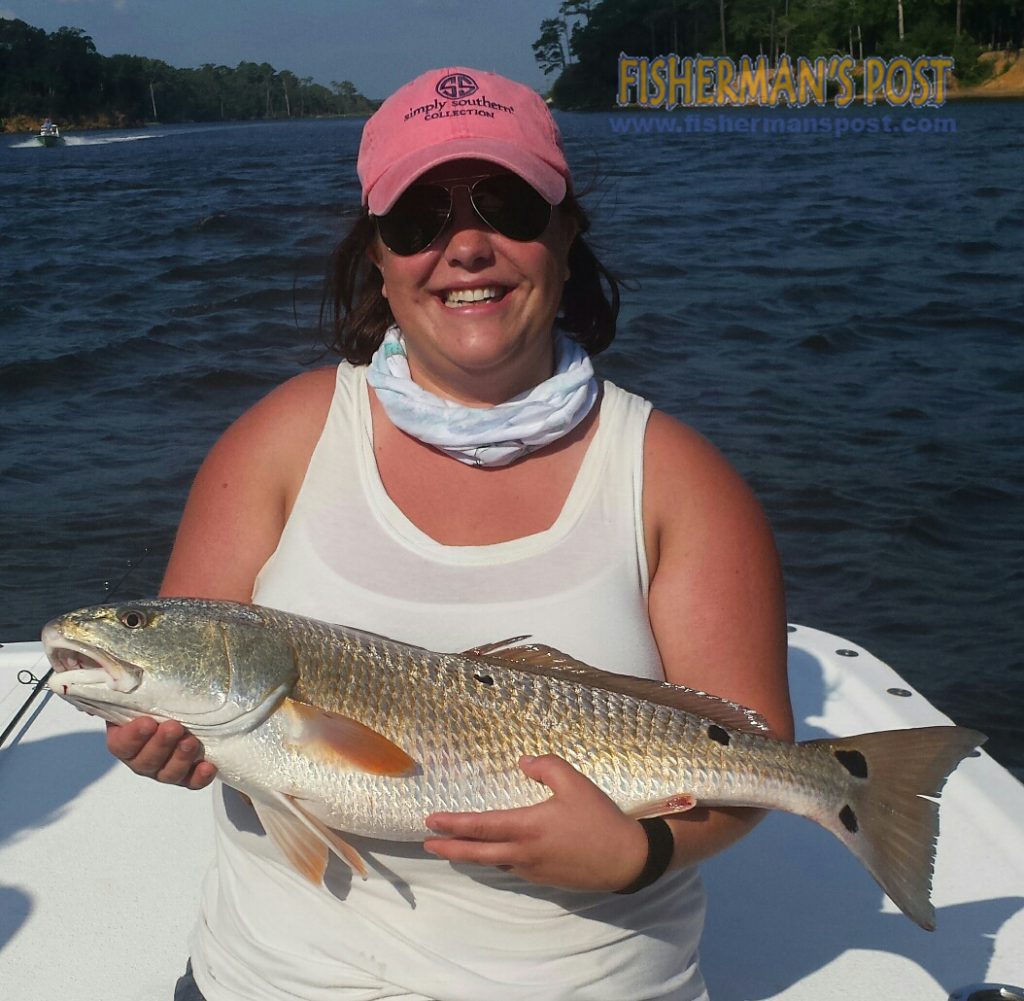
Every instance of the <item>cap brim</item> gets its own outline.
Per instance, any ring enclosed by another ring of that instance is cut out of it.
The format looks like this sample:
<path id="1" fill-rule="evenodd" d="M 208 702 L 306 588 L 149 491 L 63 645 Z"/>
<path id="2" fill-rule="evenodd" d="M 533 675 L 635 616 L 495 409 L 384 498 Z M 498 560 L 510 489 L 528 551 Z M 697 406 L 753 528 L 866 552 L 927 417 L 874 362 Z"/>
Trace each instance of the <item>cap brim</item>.
<path id="1" fill-rule="evenodd" d="M 563 174 L 548 162 L 507 141 L 477 137 L 462 139 L 453 139 L 440 145 L 418 149 L 394 162 L 380 177 L 368 194 L 368 208 L 373 215 L 384 215 L 389 211 L 405 189 L 424 173 L 435 167 L 455 160 L 468 159 L 485 160 L 506 168 L 523 178 L 552 205 L 560 204 L 567 192 L 567 182 Z"/>

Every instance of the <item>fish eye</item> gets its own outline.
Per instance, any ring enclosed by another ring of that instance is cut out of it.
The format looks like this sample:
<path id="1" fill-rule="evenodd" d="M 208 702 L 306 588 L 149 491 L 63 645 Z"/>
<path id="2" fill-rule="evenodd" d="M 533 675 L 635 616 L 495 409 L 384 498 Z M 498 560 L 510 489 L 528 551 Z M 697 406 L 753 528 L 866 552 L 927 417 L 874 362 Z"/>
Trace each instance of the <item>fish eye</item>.
<path id="1" fill-rule="evenodd" d="M 136 629 L 144 627 L 147 623 L 147 617 L 143 612 L 136 609 L 128 609 L 120 614 L 120 620 L 125 627 L 129 629 Z"/>

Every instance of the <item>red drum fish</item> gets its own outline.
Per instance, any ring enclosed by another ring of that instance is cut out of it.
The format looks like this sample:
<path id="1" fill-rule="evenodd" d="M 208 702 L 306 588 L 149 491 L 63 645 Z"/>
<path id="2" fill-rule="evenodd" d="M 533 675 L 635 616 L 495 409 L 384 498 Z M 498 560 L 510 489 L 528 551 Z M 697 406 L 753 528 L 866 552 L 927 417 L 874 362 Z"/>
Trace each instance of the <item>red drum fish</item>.
<path id="1" fill-rule="evenodd" d="M 47 624 L 42 640 L 54 670 L 49 687 L 76 706 L 120 724 L 142 715 L 178 720 L 199 738 L 222 780 L 249 796 L 266 831 L 293 865 L 313 882 L 321 881 L 331 851 L 365 876 L 365 863 L 339 832 L 393 840 L 421 840 L 429 834 L 423 819 L 432 812 L 503 809 L 539 803 L 549 792 L 518 768 L 520 755 L 558 754 L 599 786 L 622 810 L 637 818 L 667 815 L 699 806 L 755 807 L 786 811 L 814 820 L 845 843 L 903 912 L 927 930 L 935 926 L 930 894 L 938 826 L 938 795 L 950 770 L 986 738 L 972 730 L 948 725 L 790 743 L 769 738 L 764 722 L 749 709 L 688 688 L 597 670 L 559 651 L 518 638 L 459 653 L 435 653 L 387 638 L 254 605 L 191 599 L 157 599 L 77 610 Z"/>

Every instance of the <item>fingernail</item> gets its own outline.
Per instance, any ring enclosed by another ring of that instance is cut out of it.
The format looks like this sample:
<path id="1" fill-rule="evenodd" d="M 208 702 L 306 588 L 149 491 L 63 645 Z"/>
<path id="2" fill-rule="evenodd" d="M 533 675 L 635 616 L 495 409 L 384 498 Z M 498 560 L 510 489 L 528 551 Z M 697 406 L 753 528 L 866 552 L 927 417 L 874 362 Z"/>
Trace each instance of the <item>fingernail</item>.
<path id="1" fill-rule="evenodd" d="M 521 756 L 520 762 L 522 765 L 530 764 L 536 760 L 536 756 L 525 754 Z"/>

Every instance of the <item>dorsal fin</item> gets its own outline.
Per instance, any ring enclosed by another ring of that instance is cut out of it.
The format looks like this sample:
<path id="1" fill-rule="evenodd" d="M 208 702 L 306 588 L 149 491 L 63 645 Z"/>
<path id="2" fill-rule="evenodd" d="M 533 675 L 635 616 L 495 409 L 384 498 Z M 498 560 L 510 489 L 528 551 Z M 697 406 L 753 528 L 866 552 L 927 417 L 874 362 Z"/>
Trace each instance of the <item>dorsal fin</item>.
<path id="1" fill-rule="evenodd" d="M 544 675 L 564 681 L 579 683 L 603 690 L 681 710 L 736 731 L 766 735 L 770 728 L 762 716 L 752 709 L 707 693 L 682 686 L 607 671 L 590 666 L 552 647 L 537 643 L 521 643 L 526 637 L 521 636 L 476 647 L 464 652 L 463 656 L 483 662 L 494 662 L 530 673 Z"/>

